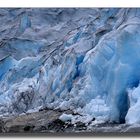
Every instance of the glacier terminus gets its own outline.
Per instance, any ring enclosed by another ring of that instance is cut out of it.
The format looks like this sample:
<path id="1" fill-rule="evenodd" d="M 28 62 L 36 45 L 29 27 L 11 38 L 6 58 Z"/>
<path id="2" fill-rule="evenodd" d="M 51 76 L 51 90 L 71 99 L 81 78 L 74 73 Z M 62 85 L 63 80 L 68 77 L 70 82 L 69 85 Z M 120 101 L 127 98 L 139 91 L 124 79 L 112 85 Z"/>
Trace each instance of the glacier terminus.
<path id="1" fill-rule="evenodd" d="M 58 110 L 63 113 L 58 118 L 63 122 L 70 122 L 74 124 L 81 122 L 90 127 L 102 123 L 108 123 L 132 125 L 136 125 L 140 124 L 140 8 L 0 8 L 0 93 L 0 117 L 4 118 L 24 115 L 37 112 L 41 109 L 46 108 L 53 111 Z"/>

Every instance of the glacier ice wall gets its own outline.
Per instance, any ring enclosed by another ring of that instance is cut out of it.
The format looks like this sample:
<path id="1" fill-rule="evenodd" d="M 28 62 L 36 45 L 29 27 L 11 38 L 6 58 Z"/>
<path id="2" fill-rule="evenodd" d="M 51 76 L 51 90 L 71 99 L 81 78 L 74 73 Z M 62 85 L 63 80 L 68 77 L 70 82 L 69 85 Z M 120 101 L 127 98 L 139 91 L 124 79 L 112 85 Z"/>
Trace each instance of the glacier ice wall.
<path id="1" fill-rule="evenodd" d="M 84 116 L 87 115 L 96 119 L 99 120 L 123 123 L 135 123 L 140 122 L 139 112 L 139 91 L 140 69 L 140 30 L 140 9 L 99 8 L 71 8 L 67 9 L 63 8 L 40 9 L 34 8 L 36 9 L 17 9 L 7 9 L 0 9 L 0 19 L 1 23 L 0 28 L 0 115 L 15 115 L 28 112 L 30 110 L 45 107 L 64 110 L 71 110 Z"/>

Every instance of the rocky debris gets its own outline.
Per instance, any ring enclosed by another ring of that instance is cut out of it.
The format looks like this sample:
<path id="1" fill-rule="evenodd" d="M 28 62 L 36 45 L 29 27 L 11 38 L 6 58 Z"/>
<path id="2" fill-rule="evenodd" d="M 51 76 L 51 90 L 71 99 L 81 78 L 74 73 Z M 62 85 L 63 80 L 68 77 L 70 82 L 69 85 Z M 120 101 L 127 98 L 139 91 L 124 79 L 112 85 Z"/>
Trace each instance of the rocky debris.
<path id="1" fill-rule="evenodd" d="M 59 119 L 60 115 L 62 115 L 62 112 L 58 110 L 52 111 L 54 110 L 45 109 L 44 110 L 37 112 L 33 113 L 29 113 L 23 114 L 19 116 L 15 116 L 3 118 L 1 118 L 0 125 L 1 123 L 0 131 L 1 133 L 5 132 L 6 133 L 18 133 L 29 132 L 27 133 L 36 132 L 63 132 L 70 129 L 72 130 L 74 127 L 74 125 L 73 125 L 68 122 L 64 122 Z M 71 111 L 66 111 L 66 113 L 70 112 Z"/>
<path id="2" fill-rule="evenodd" d="M 59 119 L 59 117 L 65 112 L 51 110 L 47 109 L 48 110 L 39 111 L 39 112 L 23 114 L 19 116 L 15 116 L 3 118 L 1 118 L 0 123 L 0 133 L 43 133 L 50 133 L 50 134 L 55 132 L 60 133 L 71 133 L 75 132 L 78 133 L 82 132 L 85 133 L 90 132 L 95 133 L 99 133 L 104 132 L 102 133 L 115 132 L 120 132 L 124 133 L 131 132 L 140 132 L 140 126 L 129 126 L 125 124 L 105 123 L 98 124 L 94 125 L 88 125 L 88 126 L 82 122 L 76 122 L 75 124 L 71 124 L 71 122 L 70 121 L 64 122 Z M 92 120 L 92 122 L 96 120 Z M 65 113 L 68 112 L 67 110 Z"/>
<path id="3" fill-rule="evenodd" d="M 16 132 L 40 132 L 44 130 L 49 130 L 50 124 L 55 122 L 61 114 L 60 112 L 51 110 L 45 110 L 43 111 L 33 113 L 25 114 L 24 114 L 17 117 L 7 118 L 4 119 L 4 125 L 5 131 L 3 132 L 11 132 L 9 133 Z"/>

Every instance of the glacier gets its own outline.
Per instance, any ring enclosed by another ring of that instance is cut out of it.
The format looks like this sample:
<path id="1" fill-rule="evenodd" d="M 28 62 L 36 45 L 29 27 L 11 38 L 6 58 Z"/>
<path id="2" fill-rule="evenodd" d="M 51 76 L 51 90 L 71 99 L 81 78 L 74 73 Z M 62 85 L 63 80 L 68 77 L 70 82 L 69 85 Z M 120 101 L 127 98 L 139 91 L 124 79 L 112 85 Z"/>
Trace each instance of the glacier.
<path id="1" fill-rule="evenodd" d="M 140 123 L 140 108 L 139 110 L 140 102 L 140 46 L 140 8 L 53 8 L 12 8 L 0 8 L 0 19 L 1 23 L 0 28 L 0 116 L 18 115 L 46 107 L 50 109 L 71 110 L 75 113 L 79 114 L 79 119 L 92 121 L 93 117 L 97 121 L 111 122 L 133 124 Z M 65 114 L 60 117 L 66 120 L 76 120 L 74 116 Z"/>

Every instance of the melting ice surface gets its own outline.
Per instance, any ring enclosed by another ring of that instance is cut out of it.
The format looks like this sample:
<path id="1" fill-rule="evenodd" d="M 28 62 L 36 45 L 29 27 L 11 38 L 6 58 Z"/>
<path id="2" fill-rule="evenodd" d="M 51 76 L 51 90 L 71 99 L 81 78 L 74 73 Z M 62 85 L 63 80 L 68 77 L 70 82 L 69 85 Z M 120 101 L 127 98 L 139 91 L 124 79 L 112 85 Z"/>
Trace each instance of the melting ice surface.
<path id="1" fill-rule="evenodd" d="M 78 120 L 86 120 L 86 122 L 93 120 L 93 118 L 97 121 L 106 121 L 124 123 L 140 123 L 140 87 L 139 83 L 140 79 L 140 9 L 65 9 L 61 8 L 59 9 L 0 9 L 0 20 L 2 24 L 0 26 L 0 115 L 13 115 L 34 111 L 41 107 L 47 107 L 52 109 L 71 110 L 81 115 Z M 71 115 L 62 114 L 61 119 L 66 120 L 68 119 L 77 120 Z"/>

